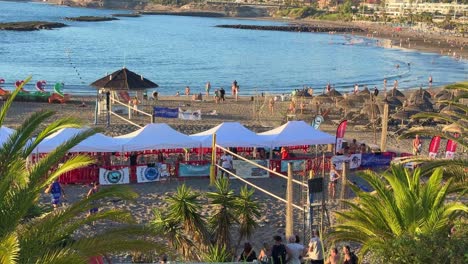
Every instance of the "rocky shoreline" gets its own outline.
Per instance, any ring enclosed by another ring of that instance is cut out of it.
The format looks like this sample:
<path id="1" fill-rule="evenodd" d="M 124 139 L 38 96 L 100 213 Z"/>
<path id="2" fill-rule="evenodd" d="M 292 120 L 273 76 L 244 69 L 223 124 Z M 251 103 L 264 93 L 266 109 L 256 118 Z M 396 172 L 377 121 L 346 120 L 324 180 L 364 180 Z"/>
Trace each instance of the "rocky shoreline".
<path id="1" fill-rule="evenodd" d="M 98 22 L 107 21 L 118 20 L 118 18 L 112 17 L 108 17 L 90 16 L 80 16 L 78 17 L 65 17 L 65 20 L 81 22 Z"/>
<path id="2" fill-rule="evenodd" d="M 68 25 L 61 23 L 56 22 L 36 21 L 27 21 L 25 22 L 16 22 L 0 23 L 0 30 L 22 31 L 33 31 L 47 29 L 45 30 L 50 30 L 56 28 L 66 27 Z"/>
<path id="3" fill-rule="evenodd" d="M 218 25 L 215 27 L 226 28 L 244 29 L 253 30 L 263 30 L 278 31 L 301 32 L 331 32 L 344 33 L 365 32 L 361 28 L 355 27 L 330 26 L 301 25 L 274 26 L 247 25 L 236 24 L 238 25 Z"/>

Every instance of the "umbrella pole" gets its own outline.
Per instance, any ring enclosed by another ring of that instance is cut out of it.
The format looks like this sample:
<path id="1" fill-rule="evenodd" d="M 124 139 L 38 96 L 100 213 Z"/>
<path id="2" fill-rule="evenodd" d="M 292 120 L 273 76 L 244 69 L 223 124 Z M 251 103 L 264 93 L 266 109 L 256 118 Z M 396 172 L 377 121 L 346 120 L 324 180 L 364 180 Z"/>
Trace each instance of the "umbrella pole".
<path id="1" fill-rule="evenodd" d="M 96 98 L 95 113 L 94 121 L 94 125 L 97 125 L 98 121 L 98 117 L 96 116 L 98 116 L 99 106 L 99 93 L 97 90 Z"/>

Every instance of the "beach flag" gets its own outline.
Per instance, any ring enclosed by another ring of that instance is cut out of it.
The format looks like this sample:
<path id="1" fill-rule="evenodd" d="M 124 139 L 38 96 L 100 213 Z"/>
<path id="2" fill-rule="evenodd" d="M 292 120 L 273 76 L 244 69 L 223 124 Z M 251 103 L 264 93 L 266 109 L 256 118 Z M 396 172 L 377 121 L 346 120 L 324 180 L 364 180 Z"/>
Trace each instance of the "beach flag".
<path id="1" fill-rule="evenodd" d="M 446 149 L 446 153 L 445 158 L 449 159 L 453 159 L 454 155 L 455 151 L 456 153 L 457 144 L 456 142 L 449 139 L 447 142 Z M 457 138 L 460 135 L 456 134 L 453 136 Z"/>
<path id="2" fill-rule="evenodd" d="M 337 129 L 336 136 L 335 153 L 340 152 L 341 153 L 343 140 L 346 129 L 347 124 L 347 120 L 343 120 L 339 125 Z"/>
<path id="3" fill-rule="evenodd" d="M 440 145 L 440 140 L 441 140 L 440 136 L 434 136 L 431 141 L 429 147 L 429 157 L 432 158 L 436 158 Z"/>

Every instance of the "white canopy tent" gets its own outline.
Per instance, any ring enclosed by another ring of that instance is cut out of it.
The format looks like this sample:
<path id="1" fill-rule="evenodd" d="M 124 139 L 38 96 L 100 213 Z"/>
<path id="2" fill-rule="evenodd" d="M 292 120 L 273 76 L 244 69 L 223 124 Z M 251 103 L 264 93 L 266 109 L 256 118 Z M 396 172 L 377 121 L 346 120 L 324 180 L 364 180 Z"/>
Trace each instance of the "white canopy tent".
<path id="1" fill-rule="evenodd" d="M 191 135 L 189 136 L 201 143 L 202 147 L 212 147 L 212 135 L 216 132 L 216 143 L 221 146 L 226 147 L 263 147 L 267 146 L 263 140 L 264 138 L 257 135 L 257 134 L 243 126 L 243 125 L 237 122 L 225 122 L 217 126 L 206 131 Z"/>
<path id="2" fill-rule="evenodd" d="M 118 140 L 115 140 L 114 138 L 103 135 L 103 134 L 98 133 L 84 140 L 69 151 L 72 152 L 117 152 L 122 150 L 122 147 Z M 36 147 L 35 152 L 40 153 L 48 153 L 52 151 L 60 145 L 78 134 L 86 129 L 70 128 L 64 128 L 51 135 L 47 137 Z"/>
<path id="3" fill-rule="evenodd" d="M 14 130 L 4 126 L 1 126 L 0 131 L 0 145 L 2 145 L 9 139 L 10 135 L 14 133 L 16 131 Z"/>
<path id="4" fill-rule="evenodd" d="M 281 126 L 271 130 L 258 134 L 264 142 L 267 142 L 268 146 L 272 147 L 287 146 L 309 145 L 330 144 L 335 144 L 335 136 L 330 135 L 326 133 L 315 129 L 303 121 L 290 121 L 285 124 Z"/>
<path id="5" fill-rule="evenodd" d="M 149 124 L 138 130 L 128 134 L 114 138 L 119 140 L 122 143 L 124 151 L 137 151 L 148 150 L 165 149 L 188 148 L 200 147 L 200 143 L 192 138 L 175 130 L 165 123 L 160 123 L 156 124 Z"/>

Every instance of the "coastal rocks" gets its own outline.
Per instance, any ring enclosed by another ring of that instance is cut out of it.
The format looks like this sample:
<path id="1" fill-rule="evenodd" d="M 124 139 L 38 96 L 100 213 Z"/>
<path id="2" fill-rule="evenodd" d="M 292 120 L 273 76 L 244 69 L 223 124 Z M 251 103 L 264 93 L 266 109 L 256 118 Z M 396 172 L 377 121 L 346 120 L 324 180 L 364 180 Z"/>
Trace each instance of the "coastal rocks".
<path id="1" fill-rule="evenodd" d="M 329 26 L 304 25 L 299 25 L 277 26 L 272 26 L 250 25 L 244 25 L 239 24 L 235 25 L 218 25 L 215 27 L 226 28 L 242 29 L 259 30 L 280 31 L 299 32 L 331 32 L 344 33 L 359 32 L 363 32 L 363 30 L 359 28 L 355 27 Z"/>
<path id="2" fill-rule="evenodd" d="M 83 22 L 98 22 L 107 21 L 118 20 L 117 18 L 113 17 L 108 17 L 90 16 L 80 16 L 78 17 L 66 17 L 65 20 Z"/>
<path id="3" fill-rule="evenodd" d="M 24 22 L 18 22 L 0 23 L 0 30 L 22 31 L 27 31 L 44 30 L 42 29 L 49 30 L 55 28 L 59 28 L 67 26 L 65 24 L 56 22 L 34 21 L 26 21 Z"/>
<path id="4" fill-rule="evenodd" d="M 131 14 L 112 14 L 113 17 L 139 17 L 142 15 L 134 13 L 129 13 Z"/>
<path id="5" fill-rule="evenodd" d="M 195 11 L 148 11 L 144 11 L 140 13 L 146 15 L 163 15 L 182 16 L 186 16 L 205 17 L 225 17 L 224 13 L 215 12 Z"/>

